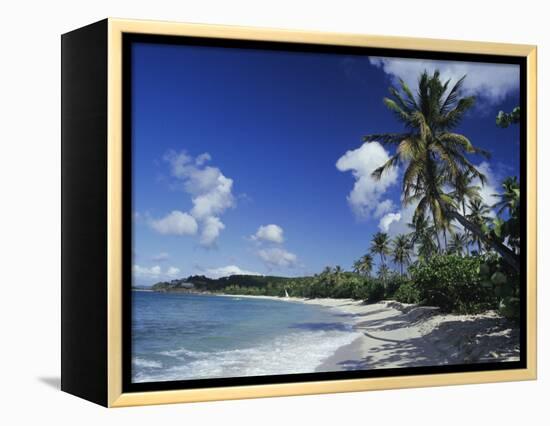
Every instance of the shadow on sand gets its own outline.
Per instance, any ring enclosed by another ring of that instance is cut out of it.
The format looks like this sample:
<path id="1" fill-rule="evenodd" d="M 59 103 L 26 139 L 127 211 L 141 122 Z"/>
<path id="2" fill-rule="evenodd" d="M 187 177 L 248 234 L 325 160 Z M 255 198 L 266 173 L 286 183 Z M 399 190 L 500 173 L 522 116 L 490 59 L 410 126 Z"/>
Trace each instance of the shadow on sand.
<path id="1" fill-rule="evenodd" d="M 352 370 L 391 367 L 410 367 L 452 364 L 461 364 L 491 362 L 506 359 L 519 359 L 519 330 L 511 323 L 499 317 L 479 318 L 470 320 L 445 322 L 423 336 L 404 340 L 396 340 L 388 338 L 377 337 L 376 332 L 392 330 L 411 325 L 410 318 L 406 313 L 392 318 L 389 325 L 387 319 L 364 321 L 358 325 L 366 337 L 381 342 L 368 350 L 368 355 L 359 360 L 347 360 L 337 363 L 345 370 Z"/>
<path id="2" fill-rule="evenodd" d="M 352 330 L 351 326 L 347 324 L 338 322 L 333 322 L 329 323 L 298 323 L 291 326 L 289 328 L 305 330 L 316 331 L 340 331 L 347 332 Z"/>
<path id="3" fill-rule="evenodd" d="M 349 313 L 333 314 L 337 317 L 343 317 L 352 318 L 365 317 L 375 315 L 381 313 L 387 312 L 387 308 L 381 308 L 383 309 L 378 309 L 363 313 Z"/>

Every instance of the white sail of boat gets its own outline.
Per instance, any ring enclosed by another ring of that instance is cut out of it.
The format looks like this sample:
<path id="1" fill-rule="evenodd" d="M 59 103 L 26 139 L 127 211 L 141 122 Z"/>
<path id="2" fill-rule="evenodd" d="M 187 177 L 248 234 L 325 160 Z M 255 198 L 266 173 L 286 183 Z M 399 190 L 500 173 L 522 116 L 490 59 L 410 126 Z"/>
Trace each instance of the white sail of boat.
<path id="1" fill-rule="evenodd" d="M 289 298 L 289 295 L 285 287 L 284 291 L 285 289 L 285 298 Z"/>

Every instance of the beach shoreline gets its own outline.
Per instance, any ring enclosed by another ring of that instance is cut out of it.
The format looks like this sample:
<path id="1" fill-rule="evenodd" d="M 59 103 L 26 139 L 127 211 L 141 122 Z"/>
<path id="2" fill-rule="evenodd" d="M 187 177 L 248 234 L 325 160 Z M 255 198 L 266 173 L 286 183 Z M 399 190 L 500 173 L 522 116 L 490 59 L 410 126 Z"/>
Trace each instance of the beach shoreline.
<path id="1" fill-rule="evenodd" d="M 229 295 L 224 293 L 223 297 L 266 299 L 322 306 L 342 315 L 343 321 L 353 326 L 360 336 L 350 343 L 339 348 L 325 359 L 314 371 L 318 372 L 413 367 L 443 365 L 518 361 L 520 352 L 519 331 L 516 325 L 492 311 L 474 315 L 441 314 L 437 308 L 414 305 L 408 305 L 393 301 L 383 301 L 372 304 L 350 299 L 308 299 L 292 297 L 287 298 L 271 296 Z"/>

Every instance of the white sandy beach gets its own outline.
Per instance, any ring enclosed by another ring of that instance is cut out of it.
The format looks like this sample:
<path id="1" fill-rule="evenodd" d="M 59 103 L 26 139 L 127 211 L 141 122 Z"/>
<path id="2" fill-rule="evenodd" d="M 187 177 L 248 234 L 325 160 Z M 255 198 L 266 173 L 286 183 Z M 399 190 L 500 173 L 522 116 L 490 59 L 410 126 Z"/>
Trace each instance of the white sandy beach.
<path id="1" fill-rule="evenodd" d="M 439 314 L 435 308 L 407 305 L 391 301 L 384 301 L 374 304 L 369 304 L 349 299 L 317 299 L 283 298 L 264 296 L 231 296 L 235 297 L 254 297 L 275 299 L 285 301 L 319 305 L 338 312 L 345 322 L 349 321 L 362 335 L 350 344 L 340 348 L 318 367 L 316 371 L 330 371 L 384 368 L 428 366 L 488 362 L 519 361 L 519 330 L 508 321 L 493 312 L 476 315 L 461 315 Z"/>

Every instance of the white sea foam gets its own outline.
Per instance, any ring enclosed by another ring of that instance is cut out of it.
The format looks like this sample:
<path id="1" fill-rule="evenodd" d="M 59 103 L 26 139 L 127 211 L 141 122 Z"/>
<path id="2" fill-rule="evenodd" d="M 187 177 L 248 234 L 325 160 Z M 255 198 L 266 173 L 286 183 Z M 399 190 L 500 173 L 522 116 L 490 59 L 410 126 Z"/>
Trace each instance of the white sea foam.
<path id="1" fill-rule="evenodd" d="M 162 355 L 174 358 L 177 362 L 175 366 L 161 369 L 154 368 L 135 369 L 133 381 L 137 382 L 181 380 L 203 378 L 252 376 L 306 373 L 311 373 L 340 347 L 348 344 L 361 335 L 357 332 L 335 331 L 300 331 L 279 337 L 258 346 L 249 348 L 211 352 L 204 352 L 194 351 L 184 348 L 158 353 Z"/>
<path id="2" fill-rule="evenodd" d="M 161 362 L 152 360 L 148 360 L 143 358 L 138 357 L 133 359 L 133 363 L 134 367 L 141 368 L 162 368 L 163 366 Z"/>

